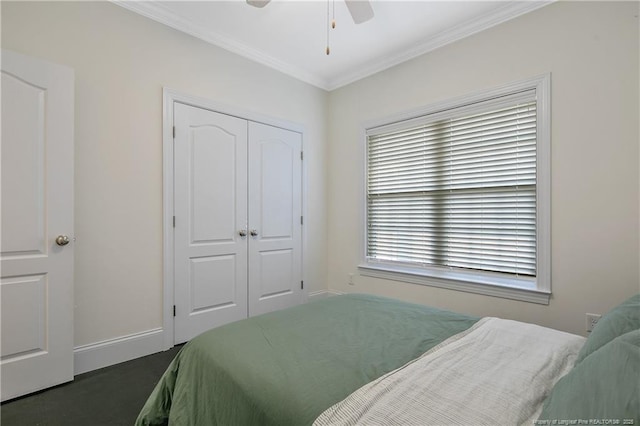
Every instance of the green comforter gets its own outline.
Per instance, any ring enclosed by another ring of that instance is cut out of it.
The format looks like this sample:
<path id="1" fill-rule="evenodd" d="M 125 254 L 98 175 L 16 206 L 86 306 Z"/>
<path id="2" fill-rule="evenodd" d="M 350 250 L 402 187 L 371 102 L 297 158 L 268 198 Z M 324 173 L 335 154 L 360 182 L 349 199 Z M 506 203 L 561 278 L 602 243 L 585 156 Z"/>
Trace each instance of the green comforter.
<path id="1" fill-rule="evenodd" d="M 135 425 L 261 425 L 309 425 L 325 410 L 365 384 L 417 357 L 445 339 L 470 327 L 478 318 L 369 295 L 343 295 L 240 321 L 205 332 L 185 345 L 165 372 L 140 413 Z"/>

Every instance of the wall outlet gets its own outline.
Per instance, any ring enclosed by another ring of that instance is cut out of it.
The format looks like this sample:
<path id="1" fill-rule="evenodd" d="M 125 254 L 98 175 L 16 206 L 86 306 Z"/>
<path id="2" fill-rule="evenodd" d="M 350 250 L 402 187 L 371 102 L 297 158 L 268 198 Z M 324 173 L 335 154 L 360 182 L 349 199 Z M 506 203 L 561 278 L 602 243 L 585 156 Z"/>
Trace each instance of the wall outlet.
<path id="1" fill-rule="evenodd" d="M 355 284 L 354 279 L 354 275 L 353 273 L 349 273 L 348 276 L 348 284 L 352 286 L 356 285 Z"/>
<path id="2" fill-rule="evenodd" d="M 587 332 L 591 332 L 601 317 L 601 315 L 597 314 L 586 313 L 586 330 Z"/>

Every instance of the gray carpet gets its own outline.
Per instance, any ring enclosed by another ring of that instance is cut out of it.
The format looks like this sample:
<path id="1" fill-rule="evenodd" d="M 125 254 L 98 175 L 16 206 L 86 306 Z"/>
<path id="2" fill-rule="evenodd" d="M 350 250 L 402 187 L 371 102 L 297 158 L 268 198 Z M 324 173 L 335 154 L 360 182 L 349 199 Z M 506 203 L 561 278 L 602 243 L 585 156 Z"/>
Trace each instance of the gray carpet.
<path id="1" fill-rule="evenodd" d="M 73 382 L 3 403 L 0 407 L 0 425 L 5 426 L 68 426 L 83 425 L 100 426 L 115 425 L 132 426 L 141 408 L 161 376 L 181 346 L 177 346 L 167 351 L 134 360 L 76 376 Z"/>

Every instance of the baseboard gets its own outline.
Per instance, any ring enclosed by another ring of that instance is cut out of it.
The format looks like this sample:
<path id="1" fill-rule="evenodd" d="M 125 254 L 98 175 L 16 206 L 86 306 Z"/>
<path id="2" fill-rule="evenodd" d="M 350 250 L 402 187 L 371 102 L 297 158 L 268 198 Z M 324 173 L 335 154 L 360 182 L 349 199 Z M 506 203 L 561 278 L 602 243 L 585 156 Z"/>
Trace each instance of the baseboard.
<path id="1" fill-rule="evenodd" d="M 165 350 L 164 337 L 164 333 L 162 328 L 158 328 L 142 332 L 81 346 L 74 348 L 74 375 L 77 375 L 149 355 Z M 344 293 L 333 290 L 321 290 L 308 293 L 308 301 L 320 300 L 332 296 L 339 295 Z"/>
<path id="2" fill-rule="evenodd" d="M 74 375 L 77 375 L 144 356 L 163 351 L 164 349 L 164 334 L 162 328 L 159 328 L 103 341 L 74 348 Z"/>
<path id="3" fill-rule="evenodd" d="M 313 301 L 327 298 L 327 297 L 344 294 L 344 293 L 338 291 L 332 290 L 319 290 L 321 291 L 316 291 L 308 293 L 308 301 Z"/>

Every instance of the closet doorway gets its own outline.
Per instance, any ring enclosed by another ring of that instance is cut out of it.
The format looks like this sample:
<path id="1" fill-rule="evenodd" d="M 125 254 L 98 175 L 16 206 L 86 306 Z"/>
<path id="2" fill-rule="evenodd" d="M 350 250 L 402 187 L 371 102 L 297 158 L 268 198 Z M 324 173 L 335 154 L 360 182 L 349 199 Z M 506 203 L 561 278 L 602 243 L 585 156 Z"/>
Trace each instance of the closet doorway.
<path id="1" fill-rule="evenodd" d="M 237 113 L 190 100 L 168 99 L 165 95 L 165 108 L 171 108 L 172 138 L 172 204 L 170 238 L 172 252 L 167 254 L 167 236 L 165 231 L 165 260 L 172 262 L 173 288 L 173 344 L 182 343 L 207 330 L 233 321 L 300 304 L 304 299 L 302 271 L 302 131 L 255 120 Z M 167 181 L 165 152 L 165 186 Z"/>

